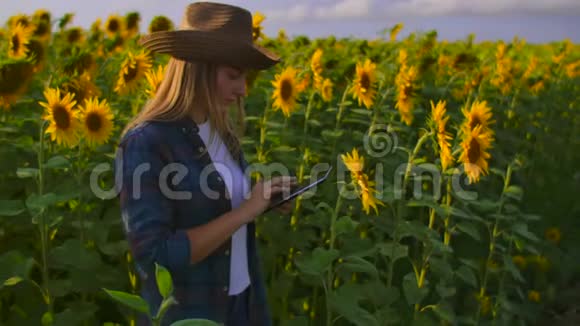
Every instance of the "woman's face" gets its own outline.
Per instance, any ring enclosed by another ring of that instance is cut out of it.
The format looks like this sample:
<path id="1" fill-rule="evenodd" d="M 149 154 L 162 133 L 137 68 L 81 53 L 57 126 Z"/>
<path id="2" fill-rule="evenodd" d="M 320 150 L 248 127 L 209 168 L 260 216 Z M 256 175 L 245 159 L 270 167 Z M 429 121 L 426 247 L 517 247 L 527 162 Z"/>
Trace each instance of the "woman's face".
<path id="1" fill-rule="evenodd" d="M 218 99 L 223 105 L 228 106 L 236 102 L 238 97 L 245 96 L 246 92 L 246 74 L 244 70 L 230 66 L 222 65 L 217 67 L 217 83 L 216 87 Z"/>

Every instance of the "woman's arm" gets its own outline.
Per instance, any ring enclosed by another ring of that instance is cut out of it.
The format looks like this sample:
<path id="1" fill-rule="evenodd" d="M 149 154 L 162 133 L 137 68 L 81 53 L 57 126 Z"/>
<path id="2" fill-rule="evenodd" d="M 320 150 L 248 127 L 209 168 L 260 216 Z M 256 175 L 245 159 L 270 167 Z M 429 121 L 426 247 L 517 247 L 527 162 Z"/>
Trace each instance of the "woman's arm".
<path id="1" fill-rule="evenodd" d="M 250 198 L 242 203 L 239 207 L 228 212 L 214 219 L 210 222 L 187 230 L 187 235 L 190 243 L 191 263 L 196 263 L 204 259 L 224 243 L 240 227 L 244 224 L 251 222 L 267 208 L 269 204 L 269 198 L 274 194 L 285 191 L 289 191 L 291 186 L 296 184 L 296 177 L 275 177 L 270 180 L 263 182 L 258 182 L 254 187 Z"/>

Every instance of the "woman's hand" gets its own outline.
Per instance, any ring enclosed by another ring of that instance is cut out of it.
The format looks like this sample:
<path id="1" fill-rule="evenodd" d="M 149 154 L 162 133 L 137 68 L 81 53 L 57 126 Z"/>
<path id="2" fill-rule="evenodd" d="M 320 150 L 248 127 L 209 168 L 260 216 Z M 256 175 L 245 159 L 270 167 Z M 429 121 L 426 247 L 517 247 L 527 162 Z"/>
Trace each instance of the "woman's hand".
<path id="1" fill-rule="evenodd" d="M 279 206 L 273 209 L 275 210 L 281 214 L 286 215 L 291 213 L 294 207 L 294 198 L 293 200 L 289 200 L 285 202 Z"/>
<path id="2" fill-rule="evenodd" d="M 297 178 L 292 176 L 278 176 L 268 180 L 257 182 L 252 189 L 250 196 L 250 198 L 243 202 L 240 208 L 246 211 L 248 220 L 244 221 L 246 223 L 250 222 L 265 211 L 269 207 L 271 198 L 276 194 L 284 192 L 289 193 L 291 190 L 292 186 L 297 185 Z M 293 201 L 286 202 L 280 207 L 285 207 Z"/>

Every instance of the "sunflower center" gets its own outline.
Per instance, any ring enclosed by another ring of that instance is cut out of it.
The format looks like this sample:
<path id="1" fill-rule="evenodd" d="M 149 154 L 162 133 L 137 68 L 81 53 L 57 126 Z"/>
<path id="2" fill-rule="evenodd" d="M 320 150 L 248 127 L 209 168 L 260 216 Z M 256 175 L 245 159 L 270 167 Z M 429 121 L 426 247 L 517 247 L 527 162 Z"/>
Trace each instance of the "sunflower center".
<path id="1" fill-rule="evenodd" d="M 102 121 L 100 116 L 98 114 L 94 113 L 90 113 L 86 118 L 86 122 L 85 122 L 88 129 L 92 132 L 97 132 L 101 129 L 102 125 Z"/>
<path id="2" fill-rule="evenodd" d="M 481 121 L 478 116 L 473 116 L 471 122 L 470 121 L 470 126 L 471 130 L 475 129 L 477 126 L 481 125 Z"/>
<path id="3" fill-rule="evenodd" d="M 370 89 L 371 84 L 370 79 L 367 73 L 363 73 L 362 75 L 361 73 L 360 85 L 361 83 L 361 89 L 365 92 L 369 89 Z"/>
<path id="4" fill-rule="evenodd" d="M 107 27 L 108 31 L 112 32 L 113 33 L 117 32 L 119 29 L 120 28 L 119 23 L 117 20 L 111 20 L 108 25 Z"/>
<path id="5" fill-rule="evenodd" d="M 65 130 L 69 128 L 70 124 L 70 115 L 69 113 L 64 106 L 58 104 L 53 107 L 52 112 L 53 117 L 57 127 L 57 129 Z"/>
<path id="6" fill-rule="evenodd" d="M 281 84 L 280 91 L 281 98 L 285 101 L 290 99 L 293 93 L 293 89 L 292 84 L 289 80 L 284 79 Z"/>
<path id="7" fill-rule="evenodd" d="M 75 29 L 76 30 L 71 30 L 68 35 L 68 42 L 71 43 L 75 43 L 78 41 L 79 41 L 81 35 L 79 31 Z"/>
<path id="8" fill-rule="evenodd" d="M 475 164 L 478 160 L 480 157 L 480 145 L 478 141 L 474 136 L 470 141 L 468 153 L 468 158 L 469 162 Z"/>
<path id="9" fill-rule="evenodd" d="M 135 67 L 129 67 L 123 77 L 126 82 L 129 82 L 135 79 L 137 75 L 138 71 L 137 65 L 133 66 Z"/>
<path id="10" fill-rule="evenodd" d="M 13 35 L 11 39 L 11 42 L 12 50 L 17 53 L 20 48 L 21 43 L 19 38 L 18 35 Z"/>

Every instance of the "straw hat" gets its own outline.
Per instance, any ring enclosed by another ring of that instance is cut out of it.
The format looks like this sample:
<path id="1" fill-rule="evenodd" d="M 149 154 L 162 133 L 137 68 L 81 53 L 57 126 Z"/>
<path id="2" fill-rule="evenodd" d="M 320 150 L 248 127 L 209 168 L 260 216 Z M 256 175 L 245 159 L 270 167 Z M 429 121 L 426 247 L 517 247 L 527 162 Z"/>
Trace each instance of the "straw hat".
<path id="1" fill-rule="evenodd" d="M 144 36 L 138 41 L 141 45 L 153 52 L 168 54 L 178 59 L 211 62 L 231 65 L 236 67 L 254 69 L 267 69 L 280 61 L 279 56 L 253 43 L 252 30 L 252 17 L 250 12 L 242 8 L 230 5 L 208 2 L 197 2 L 188 5 L 179 30 L 155 32 Z"/>

